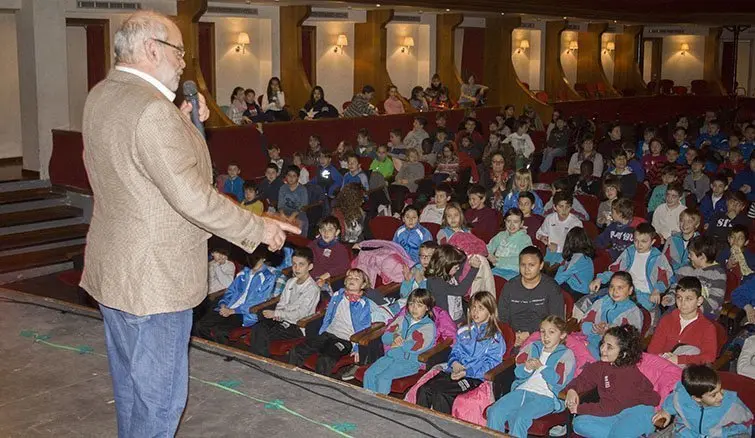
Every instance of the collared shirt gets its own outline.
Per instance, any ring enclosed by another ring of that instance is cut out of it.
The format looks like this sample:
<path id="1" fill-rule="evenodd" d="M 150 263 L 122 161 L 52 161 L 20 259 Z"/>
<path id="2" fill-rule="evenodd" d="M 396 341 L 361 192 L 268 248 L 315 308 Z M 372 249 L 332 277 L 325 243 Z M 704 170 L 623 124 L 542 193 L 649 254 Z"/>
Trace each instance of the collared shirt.
<path id="1" fill-rule="evenodd" d="M 163 84 L 158 80 L 152 76 L 142 71 L 132 68 L 124 66 L 115 66 L 115 70 L 116 70 L 132 74 L 137 76 L 143 79 L 152 85 L 160 91 L 169 101 L 173 102 L 176 98 L 176 94 L 170 90 Z"/>

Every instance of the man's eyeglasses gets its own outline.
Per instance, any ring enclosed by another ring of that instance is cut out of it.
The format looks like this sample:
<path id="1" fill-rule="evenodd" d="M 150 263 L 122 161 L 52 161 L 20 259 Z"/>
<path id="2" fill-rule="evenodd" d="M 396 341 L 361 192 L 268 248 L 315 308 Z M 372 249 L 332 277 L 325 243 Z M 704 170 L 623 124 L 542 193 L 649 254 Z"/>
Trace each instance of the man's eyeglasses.
<path id="1" fill-rule="evenodd" d="M 184 48 L 180 46 L 178 46 L 163 40 L 155 38 L 151 38 L 155 41 L 172 48 L 176 50 L 180 58 L 184 58 L 185 53 L 186 53 Z"/>

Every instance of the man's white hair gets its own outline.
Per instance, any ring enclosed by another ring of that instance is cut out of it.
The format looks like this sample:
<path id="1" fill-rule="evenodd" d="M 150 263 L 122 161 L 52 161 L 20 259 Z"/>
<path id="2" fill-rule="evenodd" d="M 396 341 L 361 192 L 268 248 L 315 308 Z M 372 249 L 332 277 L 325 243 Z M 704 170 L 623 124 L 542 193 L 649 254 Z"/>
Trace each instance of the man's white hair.
<path id="1" fill-rule="evenodd" d="M 168 28 L 169 18 L 164 15 L 154 11 L 148 11 L 147 10 L 137 12 L 127 18 L 121 26 L 116 32 L 114 37 L 115 59 L 116 64 L 134 64 L 140 62 L 145 53 L 145 42 L 150 39 L 166 40 L 168 36 Z"/>

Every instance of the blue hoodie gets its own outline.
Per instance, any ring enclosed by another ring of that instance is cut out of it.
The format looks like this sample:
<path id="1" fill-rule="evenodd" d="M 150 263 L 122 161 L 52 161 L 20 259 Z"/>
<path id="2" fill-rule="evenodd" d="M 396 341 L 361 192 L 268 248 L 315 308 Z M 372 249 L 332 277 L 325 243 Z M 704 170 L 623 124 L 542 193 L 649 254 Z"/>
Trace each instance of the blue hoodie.
<path id="1" fill-rule="evenodd" d="M 606 227 L 602 233 L 597 238 L 595 242 L 595 247 L 599 249 L 607 249 L 612 259 L 616 259 L 624 250 L 634 243 L 634 229 L 629 223 L 623 224 L 617 221 L 614 221 Z"/>
<path id="2" fill-rule="evenodd" d="M 223 193 L 234 195 L 240 203 L 244 198 L 244 189 L 243 187 L 245 182 L 242 178 L 237 176 L 236 178 L 231 179 L 230 177 L 225 181 L 223 189 Z"/>
<path id="3" fill-rule="evenodd" d="M 714 206 L 712 199 L 712 192 L 709 192 L 701 199 L 699 209 L 703 217 L 703 223 L 708 223 L 715 213 L 722 212 L 726 212 L 727 209 L 726 204 L 726 194 L 724 193 Z"/>
<path id="4" fill-rule="evenodd" d="M 320 186 L 325 190 L 330 197 L 334 196 L 336 189 L 343 187 L 343 177 L 339 170 L 332 164 L 330 164 L 325 168 L 318 164 L 317 171 L 312 178 L 312 182 Z"/>
<path id="5" fill-rule="evenodd" d="M 390 348 L 385 355 L 394 359 L 400 359 L 415 362 L 419 365 L 419 355 L 430 349 L 435 344 L 436 328 L 434 321 L 427 315 L 417 322 L 412 323 L 411 315 L 407 311 L 402 318 L 397 318 L 392 322 L 387 327 L 381 338 L 384 345 L 389 346 L 392 344 L 395 334 L 398 333 L 404 341 L 401 346 Z"/>
<path id="6" fill-rule="evenodd" d="M 730 190 L 736 191 L 740 189 L 744 185 L 748 185 L 753 189 L 746 195 L 748 201 L 755 201 L 755 174 L 748 165 L 746 169 L 736 175 L 730 186 Z"/>
<path id="7" fill-rule="evenodd" d="M 253 272 L 249 267 L 244 267 L 242 271 L 238 274 L 219 301 L 215 310 L 218 311 L 222 305 L 235 310 L 235 313 L 243 316 L 243 326 L 248 327 L 255 324 L 258 320 L 257 314 L 250 313 L 250 308 L 265 301 L 272 297 L 278 274 L 266 265 L 263 265 L 257 272 Z"/>
<path id="8" fill-rule="evenodd" d="M 361 185 L 365 191 L 369 191 L 369 186 L 368 179 L 365 173 L 361 170 L 355 175 L 351 174 L 351 172 L 347 172 L 343 177 L 341 187 L 345 187 L 347 185 L 351 183 L 356 183 Z"/>
<path id="9" fill-rule="evenodd" d="M 673 426 L 673 436 L 681 438 L 730 437 L 738 435 L 748 436 L 752 433 L 753 414 L 738 397 L 735 392 L 724 390 L 721 406 L 702 406 L 695 401 L 687 391 L 682 382 L 678 382 L 674 390 L 665 400 L 662 405 L 662 409 L 668 413 L 675 416 Z"/>
<path id="10" fill-rule="evenodd" d="M 703 133 L 698 136 L 696 143 L 696 148 L 700 148 L 702 144 L 706 140 L 710 142 L 710 148 L 716 151 L 723 152 L 727 152 L 729 147 L 728 138 L 722 133 L 720 132 L 714 135 L 711 135 L 707 133 Z"/>
<path id="11" fill-rule="evenodd" d="M 494 337 L 486 339 L 481 339 L 484 335 L 487 327 L 487 323 L 480 324 L 472 323 L 458 329 L 456 341 L 449 356 L 445 370 L 446 373 L 452 373 L 452 362 L 459 362 L 466 370 L 466 377 L 482 380 L 487 372 L 501 363 L 503 355 L 506 350 L 505 342 L 500 332 L 496 332 Z"/>
<path id="12" fill-rule="evenodd" d="M 569 261 L 564 260 L 559 267 L 554 279 L 559 284 L 567 283 L 574 291 L 585 294 L 589 294 L 589 284 L 594 277 L 594 265 L 593 260 L 581 253 L 578 253 L 573 255 Z"/>
<path id="13" fill-rule="evenodd" d="M 410 229 L 403 225 L 396 230 L 393 238 L 393 242 L 397 243 L 404 249 L 414 262 L 419 262 L 419 248 L 422 243 L 433 240 L 431 233 L 426 228 L 421 225 L 417 224 L 415 228 Z"/>
<path id="14" fill-rule="evenodd" d="M 502 212 L 505 214 L 509 210 L 514 207 L 518 207 L 519 191 L 512 190 L 505 198 L 502 209 Z M 533 195 L 535 199 L 535 204 L 532 208 L 532 213 L 543 216 L 544 214 L 544 205 L 540 197 L 539 197 L 534 189 L 530 190 Z"/>

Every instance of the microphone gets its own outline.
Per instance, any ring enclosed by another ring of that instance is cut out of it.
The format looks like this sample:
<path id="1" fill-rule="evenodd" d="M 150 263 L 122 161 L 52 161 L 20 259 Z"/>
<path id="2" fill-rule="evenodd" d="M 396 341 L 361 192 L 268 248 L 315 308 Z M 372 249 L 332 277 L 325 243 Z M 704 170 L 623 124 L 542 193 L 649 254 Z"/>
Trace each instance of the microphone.
<path id="1" fill-rule="evenodd" d="M 196 83 L 190 80 L 184 82 L 182 87 L 185 100 L 192 104 L 191 116 L 191 120 L 203 137 L 206 137 L 203 123 L 200 121 L 199 114 L 199 110 L 198 91 Z"/>

